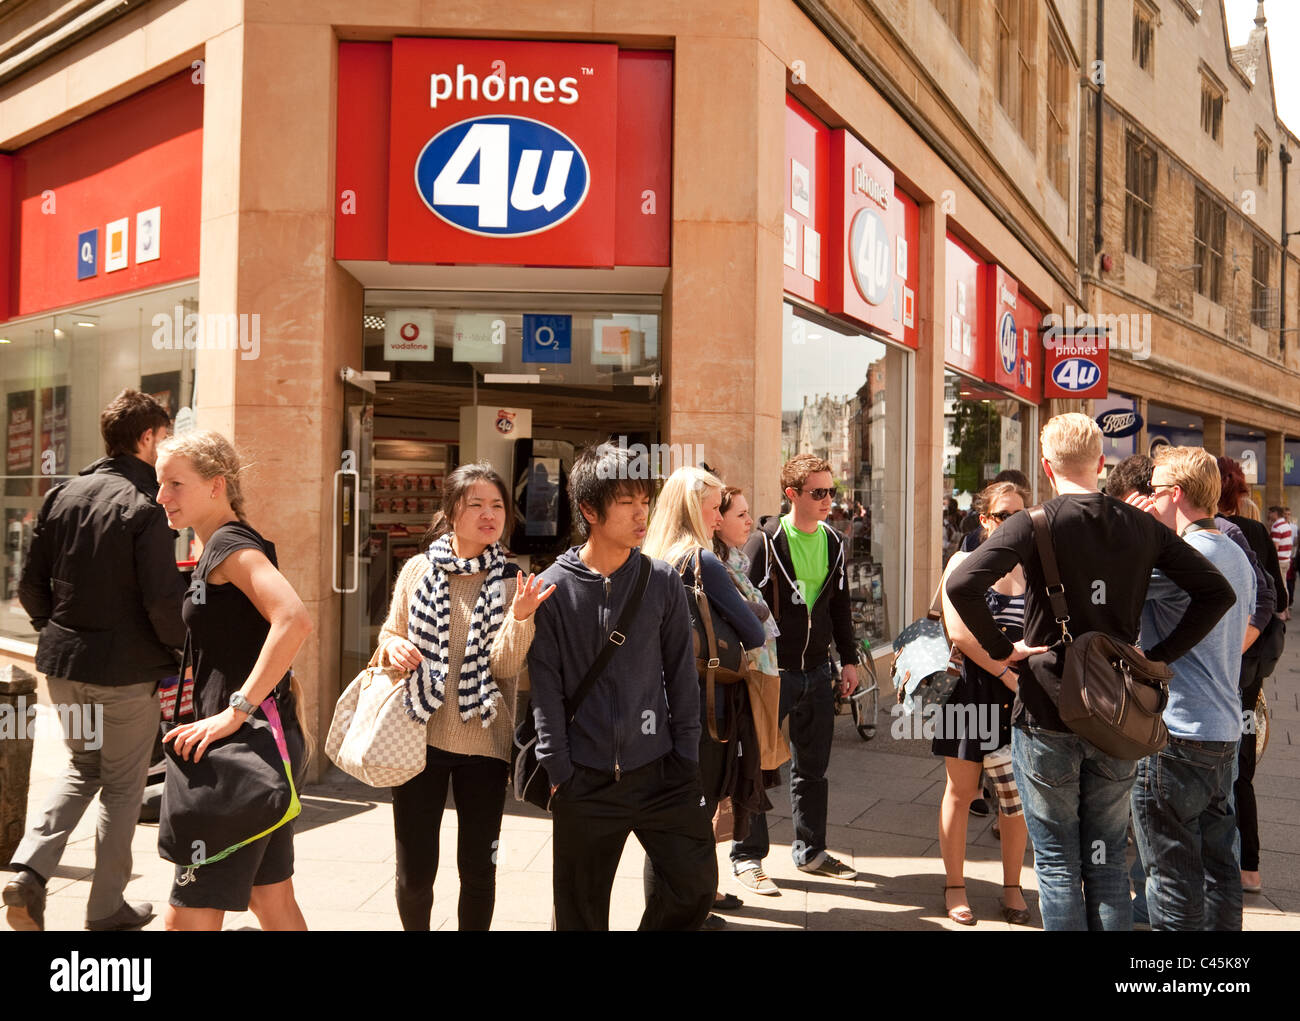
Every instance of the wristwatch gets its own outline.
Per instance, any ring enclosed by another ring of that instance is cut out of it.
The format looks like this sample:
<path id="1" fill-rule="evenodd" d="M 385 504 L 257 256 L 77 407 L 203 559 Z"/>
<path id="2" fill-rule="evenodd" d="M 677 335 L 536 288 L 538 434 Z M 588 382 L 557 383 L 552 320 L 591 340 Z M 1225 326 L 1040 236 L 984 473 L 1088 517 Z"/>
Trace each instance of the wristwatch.
<path id="1" fill-rule="evenodd" d="M 231 693 L 228 704 L 232 708 L 244 713 L 250 719 L 256 711 L 256 706 L 242 696 L 239 692 Z"/>

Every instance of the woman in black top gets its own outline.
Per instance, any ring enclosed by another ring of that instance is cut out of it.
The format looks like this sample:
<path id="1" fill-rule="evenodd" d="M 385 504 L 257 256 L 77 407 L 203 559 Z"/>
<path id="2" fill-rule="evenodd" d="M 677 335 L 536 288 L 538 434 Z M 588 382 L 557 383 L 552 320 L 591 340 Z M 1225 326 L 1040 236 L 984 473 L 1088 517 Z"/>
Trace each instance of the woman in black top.
<path id="1" fill-rule="evenodd" d="M 193 668 L 196 721 L 176 728 L 165 736 L 180 757 L 199 761 L 212 742 L 235 733 L 268 697 L 276 698 L 295 777 L 306 759 L 290 664 L 312 628 L 311 619 L 295 591 L 277 569 L 274 546 L 244 521 L 239 458 L 227 440 L 214 432 L 192 432 L 168 440 L 160 447 L 156 470 L 160 485 L 158 499 L 172 528 L 192 527 L 205 548 L 193 573 L 183 610 Z M 226 911 L 252 910 L 265 930 L 306 930 L 306 924 L 293 893 L 293 834 L 292 821 L 225 858 L 194 869 L 178 868 L 164 921 L 168 930 L 220 930 Z"/>

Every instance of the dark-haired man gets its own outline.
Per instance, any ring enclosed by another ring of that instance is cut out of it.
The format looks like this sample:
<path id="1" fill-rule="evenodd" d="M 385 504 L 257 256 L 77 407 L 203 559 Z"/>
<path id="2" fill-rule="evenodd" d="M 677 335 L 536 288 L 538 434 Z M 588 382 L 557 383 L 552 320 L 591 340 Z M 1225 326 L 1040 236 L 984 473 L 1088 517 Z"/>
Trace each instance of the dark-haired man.
<path id="1" fill-rule="evenodd" d="M 131 875 L 131 844 L 160 718 L 156 682 L 176 672 L 186 632 L 181 613 L 185 583 L 174 562 L 174 535 L 154 498 L 156 447 L 169 433 L 170 415 L 156 399 L 138 391 L 124 390 L 100 414 L 107 456 L 49 492 L 39 513 L 19 588 L 19 598 L 39 634 L 35 667 L 46 675 L 50 701 L 56 705 L 84 708 L 78 713 L 60 713 L 71 760 L 41 819 L 16 849 L 11 866 L 19 872 L 2 890 L 11 927 L 22 930 L 43 929 L 46 881 L 53 875 L 71 833 L 98 792 L 100 799 L 93 878 L 87 908 L 88 930 L 138 929 L 153 917 L 151 904 L 128 905 L 122 894 Z M 72 727 L 74 720 L 93 721 L 91 726 Z"/>
<path id="2" fill-rule="evenodd" d="M 787 723 L 792 758 L 790 791 L 795 837 L 791 847 L 795 865 L 804 873 L 851 881 L 857 870 L 826 852 L 828 785 L 826 777 L 834 728 L 834 695 L 829 652 L 833 643 L 842 664 L 840 691 L 846 697 L 856 689 L 858 656 L 852 627 L 846 569 L 847 551 L 840 533 L 824 524 L 835 490 L 829 462 L 812 454 L 799 454 L 783 465 L 781 483 L 792 510 L 782 518 L 764 518 L 746 545 L 751 579 L 762 592 L 780 625 L 777 648 L 780 677 L 780 718 Z M 752 892 L 769 896 L 780 893 L 761 865 L 770 848 L 765 815 L 754 816 L 749 836 L 732 844 L 731 859 L 736 880 Z"/>
<path id="3" fill-rule="evenodd" d="M 587 542 L 565 552 L 541 577 L 556 590 L 537 612 L 535 635 L 528 658 L 539 758 L 552 784 L 554 921 L 557 930 L 607 930 L 612 881 L 629 833 L 636 833 L 659 879 L 647 899 L 641 929 L 697 930 L 705 919 L 717 886 L 717 862 L 699 771 L 700 707 L 689 612 L 681 579 L 669 565 L 652 559 L 644 592 L 629 622 L 618 628 L 625 607 L 636 597 L 642 560 L 638 550 L 646 532 L 653 485 L 625 448 L 603 443 L 580 454 L 569 473 L 569 496 Z M 617 627 L 616 648 L 569 723 L 569 702 Z"/>

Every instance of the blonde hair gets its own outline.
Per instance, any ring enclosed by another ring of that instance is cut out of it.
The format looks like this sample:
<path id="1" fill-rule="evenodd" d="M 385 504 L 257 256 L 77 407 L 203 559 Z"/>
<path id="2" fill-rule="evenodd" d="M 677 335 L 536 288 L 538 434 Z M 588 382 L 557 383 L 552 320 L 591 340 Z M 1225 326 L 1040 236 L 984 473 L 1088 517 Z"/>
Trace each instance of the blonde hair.
<path id="1" fill-rule="evenodd" d="M 1248 496 L 1243 496 L 1239 503 L 1238 513 L 1253 521 L 1262 522 L 1262 515 L 1259 506 Z"/>
<path id="2" fill-rule="evenodd" d="M 225 481 L 226 495 L 232 509 L 241 522 L 248 523 L 244 511 L 244 501 L 239 478 L 245 469 L 233 445 L 222 435 L 214 431 L 191 431 L 170 437 L 158 446 L 158 454 L 177 455 L 187 458 L 197 473 L 207 481 L 221 476 Z"/>
<path id="3" fill-rule="evenodd" d="M 1154 459 L 1156 467 L 1165 467 L 1169 473 L 1169 483 L 1178 485 L 1194 507 L 1213 515 L 1218 505 L 1222 482 L 1216 458 L 1203 448 L 1163 446 L 1155 452 Z"/>
<path id="4" fill-rule="evenodd" d="M 675 564 L 698 547 L 711 552 L 713 545 L 713 536 L 703 523 L 702 504 L 706 490 L 715 489 L 721 494 L 724 483 L 708 470 L 693 466 L 683 466 L 672 473 L 663 485 L 652 516 L 642 550 L 648 556 Z"/>
<path id="5" fill-rule="evenodd" d="M 1043 455 L 1058 473 L 1069 474 L 1085 472 L 1095 467 L 1102 457 L 1102 433 L 1096 422 L 1089 416 L 1076 412 L 1054 416 L 1044 426 L 1040 435 L 1040 444 Z"/>

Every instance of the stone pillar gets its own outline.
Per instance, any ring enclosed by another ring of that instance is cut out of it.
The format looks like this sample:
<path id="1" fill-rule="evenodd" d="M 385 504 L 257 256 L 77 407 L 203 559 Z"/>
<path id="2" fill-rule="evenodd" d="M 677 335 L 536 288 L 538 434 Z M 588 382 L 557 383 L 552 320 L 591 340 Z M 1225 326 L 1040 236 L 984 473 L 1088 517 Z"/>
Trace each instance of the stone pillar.
<path id="1" fill-rule="evenodd" d="M 1282 432 L 1269 431 L 1265 436 L 1266 445 L 1264 474 L 1265 478 L 1265 496 L 1266 506 L 1261 509 L 1266 520 L 1267 505 L 1284 505 L 1285 453 L 1285 436 Z"/>
<path id="2" fill-rule="evenodd" d="M 1226 437 L 1225 430 L 1226 424 L 1225 419 L 1221 416 L 1203 414 L 1203 448 L 1216 457 L 1225 455 Z"/>
<path id="3" fill-rule="evenodd" d="M 304 692 L 303 722 L 323 739 L 339 689 L 339 598 L 332 592 L 330 559 L 331 481 L 341 455 L 343 393 L 338 370 L 348 362 L 360 369 L 362 289 L 333 259 L 334 130 L 337 69 L 336 37 L 329 25 L 248 22 L 209 41 L 206 47 L 200 301 L 200 312 L 257 316 L 261 342 L 255 352 L 205 350 L 198 353 L 198 424 L 227 434 L 251 466 L 244 483 L 248 519 L 277 546 L 280 568 L 311 614 L 316 628 L 295 659 L 294 670 Z M 318 776 L 325 757 L 317 754 L 311 770 Z"/>
<path id="4" fill-rule="evenodd" d="M 920 206 L 919 228 L 920 276 L 917 303 L 919 348 L 915 355 L 915 448 L 913 462 L 914 507 L 913 518 L 912 618 L 925 614 L 942 572 L 942 524 L 944 420 L 944 386 L 946 243 L 946 215 L 938 204 L 930 203 Z"/>
<path id="5" fill-rule="evenodd" d="M 663 401 L 669 443 L 703 444 L 706 459 L 731 484 L 745 488 L 755 518 L 779 511 L 780 421 L 782 360 L 783 198 L 785 68 L 779 59 L 753 38 L 678 35 L 675 47 L 672 271 L 664 302 L 668 338 Z"/>
<path id="6" fill-rule="evenodd" d="M 37 682 L 35 675 L 15 665 L 0 666 L 0 866 L 9 863 L 25 832 L 33 745 L 32 726 L 35 716 Z"/>

